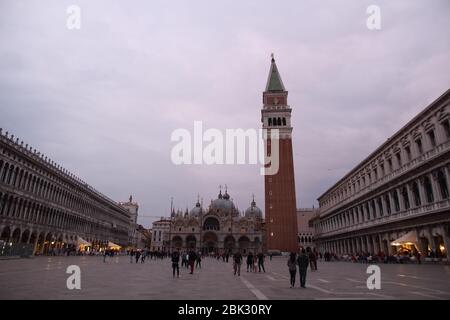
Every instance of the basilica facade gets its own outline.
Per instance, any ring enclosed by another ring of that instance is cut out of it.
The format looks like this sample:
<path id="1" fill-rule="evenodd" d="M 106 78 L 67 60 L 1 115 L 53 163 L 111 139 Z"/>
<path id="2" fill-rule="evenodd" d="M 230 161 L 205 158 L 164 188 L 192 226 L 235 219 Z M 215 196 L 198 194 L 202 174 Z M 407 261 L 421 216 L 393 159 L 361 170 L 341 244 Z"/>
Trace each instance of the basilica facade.
<path id="1" fill-rule="evenodd" d="M 187 250 L 194 249 L 205 254 L 212 253 L 220 254 L 223 253 L 232 253 L 239 250 L 243 253 L 253 252 L 254 253 L 264 249 L 263 247 L 265 232 L 262 212 L 253 199 L 248 208 L 243 213 L 239 212 L 227 191 L 223 195 L 221 190 L 216 200 L 212 200 L 208 208 L 204 208 L 199 199 L 190 211 L 186 210 L 184 213 L 180 211 L 172 211 L 169 233 L 170 249 Z"/>

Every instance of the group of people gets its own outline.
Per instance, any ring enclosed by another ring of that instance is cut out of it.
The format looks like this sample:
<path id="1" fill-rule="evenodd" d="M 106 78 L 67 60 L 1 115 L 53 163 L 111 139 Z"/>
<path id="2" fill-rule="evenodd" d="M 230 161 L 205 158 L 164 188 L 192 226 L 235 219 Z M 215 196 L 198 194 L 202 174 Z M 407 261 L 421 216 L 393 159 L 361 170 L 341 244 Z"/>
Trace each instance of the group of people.
<path id="1" fill-rule="evenodd" d="M 190 274 L 193 274 L 195 264 L 195 268 L 201 268 L 202 255 L 200 252 L 198 253 L 193 250 L 186 252 L 181 253 L 177 250 L 174 250 L 171 255 L 172 269 L 173 277 L 179 277 L 180 261 L 181 259 L 181 266 L 190 269 Z M 261 251 L 257 254 L 249 253 L 247 256 L 247 272 L 254 272 L 261 271 L 265 272 L 265 268 L 264 264 L 265 256 Z M 234 275 L 240 276 L 241 268 L 244 259 L 240 251 L 238 251 L 232 256 L 233 260 L 233 265 Z M 230 254 L 228 252 L 227 254 L 217 255 L 215 256 L 218 260 L 223 257 L 224 262 L 228 260 Z"/>
<path id="2" fill-rule="evenodd" d="M 251 251 L 247 256 L 246 260 L 247 266 L 247 272 L 257 272 L 257 268 L 258 269 L 260 273 L 262 269 L 263 271 L 264 272 L 265 272 L 264 263 L 265 256 L 261 251 L 257 254 L 253 255 Z"/>
<path id="3" fill-rule="evenodd" d="M 150 257 L 150 251 L 146 250 L 131 250 L 127 253 L 130 257 L 130 263 L 132 263 L 134 257 L 135 263 L 141 262 L 142 263 L 144 263 L 146 259 L 146 258 Z"/>
<path id="4" fill-rule="evenodd" d="M 311 270 L 317 271 L 316 259 L 313 261 L 310 261 L 309 256 L 311 256 L 311 251 L 308 255 L 304 248 L 302 248 L 298 256 L 295 252 L 291 252 L 287 264 L 290 275 L 290 284 L 292 289 L 295 285 L 297 269 L 297 264 L 299 272 L 300 280 L 300 286 L 305 289 L 306 285 L 306 277 L 308 265 L 311 263 Z"/>
<path id="5" fill-rule="evenodd" d="M 306 277 L 308 266 L 310 266 L 311 271 L 317 271 L 317 259 L 322 256 L 308 247 L 306 251 L 303 247 L 298 255 L 294 252 L 290 253 L 287 263 L 290 275 L 290 284 L 292 289 L 295 286 L 297 270 L 297 265 L 300 278 L 300 285 L 302 288 L 306 288 Z M 190 274 L 194 274 L 194 268 L 201 268 L 202 254 L 193 250 L 182 252 L 181 254 L 179 250 L 174 250 L 171 254 L 172 273 L 174 278 L 180 276 L 180 260 L 182 265 L 182 266 L 190 270 Z M 261 251 L 256 254 L 249 252 L 246 256 L 247 272 L 265 272 L 265 257 L 264 253 Z M 243 264 L 244 257 L 240 251 L 238 251 L 232 255 L 234 276 L 240 276 L 242 262 Z M 145 261 L 146 257 L 150 256 L 150 252 L 137 250 L 129 253 L 131 257 L 135 257 L 136 263 Z M 226 261 L 226 257 L 228 254 L 218 255 Z"/>
<path id="6" fill-rule="evenodd" d="M 383 263 L 387 264 L 394 263 L 399 263 L 401 264 L 411 262 L 415 262 L 421 264 L 422 260 L 422 256 L 420 252 L 416 251 L 408 251 L 398 252 L 394 254 L 386 254 L 381 251 L 375 254 L 368 252 L 359 252 L 355 253 L 345 254 L 339 256 L 333 253 L 325 252 L 325 261 L 339 261 L 341 260 L 346 261 L 350 261 L 356 263 Z"/>
<path id="7" fill-rule="evenodd" d="M 222 259 L 222 261 L 228 263 L 230 257 L 230 253 L 228 251 L 220 254 L 217 254 L 219 253 L 212 255 L 218 260 Z"/>
<path id="8" fill-rule="evenodd" d="M 114 249 L 106 249 L 105 251 L 104 249 L 103 258 L 103 262 L 106 262 L 106 257 L 108 257 L 108 256 L 112 258 L 117 254 L 119 253 L 119 251 Z"/>
<path id="9" fill-rule="evenodd" d="M 179 251 L 177 250 L 176 250 L 172 252 L 171 257 L 173 276 L 174 278 L 176 274 L 178 278 L 179 276 L 179 268 L 180 258 L 182 261 L 182 266 L 188 268 L 190 268 L 190 274 L 193 274 L 194 270 L 194 263 L 196 268 L 201 268 L 201 264 L 202 258 L 201 252 L 197 253 L 193 250 L 188 251 L 190 252 L 185 252 L 180 255 Z"/>
<path id="10" fill-rule="evenodd" d="M 247 267 L 247 272 L 257 272 L 257 268 L 260 273 L 261 269 L 265 274 L 265 269 L 264 264 L 265 256 L 263 252 L 260 252 L 256 254 L 254 254 L 251 252 L 247 255 L 246 259 Z M 243 257 L 240 251 L 237 251 L 233 256 L 233 265 L 234 275 L 236 275 L 240 276 L 241 266 L 243 261 Z"/>

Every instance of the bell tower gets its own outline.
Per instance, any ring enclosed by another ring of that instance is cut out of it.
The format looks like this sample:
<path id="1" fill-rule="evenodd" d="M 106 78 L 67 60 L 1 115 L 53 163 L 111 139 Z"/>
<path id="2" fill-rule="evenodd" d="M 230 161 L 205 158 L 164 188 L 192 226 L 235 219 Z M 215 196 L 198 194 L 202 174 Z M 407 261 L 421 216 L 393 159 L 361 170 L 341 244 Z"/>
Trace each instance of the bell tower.
<path id="1" fill-rule="evenodd" d="M 294 175 L 292 140 L 291 112 L 292 110 L 287 101 L 288 93 L 285 88 L 278 70 L 273 54 L 268 78 L 265 90 L 263 93 L 263 107 L 261 112 L 262 118 L 261 118 L 263 129 L 267 129 L 268 133 L 268 138 L 266 152 L 270 153 L 272 140 L 271 135 L 273 129 L 279 129 L 279 168 L 277 173 L 272 175 L 265 175 L 265 210 L 267 250 L 279 250 L 283 252 L 298 252 L 298 246 L 295 182 Z"/>

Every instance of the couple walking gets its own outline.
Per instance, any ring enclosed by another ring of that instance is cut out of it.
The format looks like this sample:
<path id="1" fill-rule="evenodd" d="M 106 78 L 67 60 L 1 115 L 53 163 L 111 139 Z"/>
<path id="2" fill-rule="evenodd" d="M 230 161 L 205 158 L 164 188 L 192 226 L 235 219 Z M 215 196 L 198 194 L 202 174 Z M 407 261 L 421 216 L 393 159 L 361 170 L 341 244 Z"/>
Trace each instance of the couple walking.
<path id="1" fill-rule="evenodd" d="M 298 264 L 300 279 L 300 285 L 303 289 L 304 288 L 306 287 L 306 277 L 309 260 L 308 256 L 306 253 L 305 249 L 301 249 L 301 251 L 299 255 L 298 256 L 293 252 L 292 251 L 288 260 L 287 264 L 290 274 L 290 280 L 291 288 L 295 287 L 295 283 L 297 268 Z"/>

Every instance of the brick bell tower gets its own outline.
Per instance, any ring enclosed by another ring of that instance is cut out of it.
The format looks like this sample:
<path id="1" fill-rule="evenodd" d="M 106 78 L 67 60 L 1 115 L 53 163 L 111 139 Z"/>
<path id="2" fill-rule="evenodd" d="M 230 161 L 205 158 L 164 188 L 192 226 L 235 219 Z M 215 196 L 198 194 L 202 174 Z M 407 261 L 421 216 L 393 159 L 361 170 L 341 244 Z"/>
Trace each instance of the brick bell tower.
<path id="1" fill-rule="evenodd" d="M 268 139 L 266 152 L 271 153 L 271 144 L 270 133 L 271 129 L 279 129 L 279 169 L 277 173 L 272 175 L 265 175 L 265 210 L 267 250 L 279 250 L 283 252 L 298 252 L 298 244 L 296 202 L 292 143 L 291 109 L 287 102 L 288 93 L 285 89 L 272 53 L 271 65 L 265 91 L 263 93 L 263 108 L 261 112 L 262 116 L 263 129 L 268 129 Z"/>

